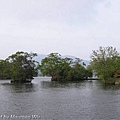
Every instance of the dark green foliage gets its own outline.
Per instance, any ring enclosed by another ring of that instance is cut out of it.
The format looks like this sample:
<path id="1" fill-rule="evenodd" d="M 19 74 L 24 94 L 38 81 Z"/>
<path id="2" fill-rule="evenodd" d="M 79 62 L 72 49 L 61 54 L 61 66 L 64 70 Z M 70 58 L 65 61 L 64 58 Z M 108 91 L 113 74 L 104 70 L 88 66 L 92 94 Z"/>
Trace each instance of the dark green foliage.
<path id="1" fill-rule="evenodd" d="M 66 71 L 70 69 L 69 65 L 71 61 L 71 59 L 67 59 L 66 57 L 66 59 L 62 59 L 60 54 L 56 53 L 52 53 L 47 56 L 49 57 L 44 58 L 41 62 L 41 63 L 40 67 L 39 67 L 43 75 L 51 76 L 53 81 L 54 80 L 64 79 L 66 75 Z"/>
<path id="2" fill-rule="evenodd" d="M 39 68 L 41 71 L 43 75 L 51 76 L 52 78 L 52 80 L 79 80 L 83 79 L 82 80 L 88 77 L 87 71 L 83 65 L 81 65 L 81 60 L 78 58 L 76 58 L 76 61 L 74 61 L 70 58 L 61 58 L 61 55 L 57 53 L 52 53 L 47 56 L 49 57 L 44 58 L 42 61 L 40 66 L 39 67 Z"/>
<path id="3" fill-rule="evenodd" d="M 75 58 L 77 59 L 72 63 L 71 69 L 68 73 L 68 78 L 71 80 L 81 80 L 79 79 L 84 80 L 86 77 L 86 69 L 85 68 L 81 63 L 82 59 L 81 61 L 79 58 Z"/>
<path id="4" fill-rule="evenodd" d="M 11 77 L 10 78 L 11 74 L 10 69 L 11 69 L 11 65 L 8 61 L 4 60 L 0 60 L 0 79 L 10 79 Z"/>
<path id="5" fill-rule="evenodd" d="M 13 80 L 14 81 L 21 82 L 25 82 L 26 80 L 33 79 L 33 77 L 36 71 L 35 72 L 36 63 L 35 65 L 36 61 L 33 60 L 33 56 L 34 58 L 37 54 L 36 53 L 32 53 L 28 54 L 27 52 L 16 52 L 16 53 L 10 56 L 5 60 L 0 61 L 0 78 L 4 79 L 8 79 L 8 78 Z"/>
<path id="6" fill-rule="evenodd" d="M 120 65 L 119 60 L 120 62 L 119 58 L 119 54 L 116 49 L 117 48 L 109 47 L 100 47 L 99 50 L 93 51 L 93 53 L 91 57 L 92 61 L 91 59 L 91 66 L 96 75 L 97 76 L 102 79 L 106 81 L 109 80 L 107 81 L 112 80 L 110 79 L 115 77 L 115 75 L 116 71 L 120 69 Z"/>
<path id="7" fill-rule="evenodd" d="M 91 66 L 92 65 L 88 65 L 86 69 L 86 77 L 88 78 L 89 77 L 93 77 L 93 70 Z"/>

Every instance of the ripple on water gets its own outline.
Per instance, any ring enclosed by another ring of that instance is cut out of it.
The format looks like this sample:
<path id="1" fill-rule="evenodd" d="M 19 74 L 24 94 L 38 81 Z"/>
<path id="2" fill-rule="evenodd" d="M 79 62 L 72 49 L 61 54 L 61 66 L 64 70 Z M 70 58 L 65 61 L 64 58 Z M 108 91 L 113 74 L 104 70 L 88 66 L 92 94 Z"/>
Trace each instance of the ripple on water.
<path id="1" fill-rule="evenodd" d="M 60 82 L 52 82 L 51 83 L 50 78 L 36 78 L 29 84 L 18 84 L 16 85 L 6 81 L 0 81 L 0 114 L 3 115 L 24 115 L 22 116 L 29 115 L 27 116 L 37 115 L 41 116 L 41 119 L 49 119 L 54 120 L 52 119 L 61 120 L 67 119 L 70 120 L 119 120 L 120 116 L 120 90 L 118 89 L 113 89 L 109 88 L 105 89 L 98 81 L 93 81 L 73 82 L 75 83 L 68 82 L 64 83 Z M 24 120 L 29 120 L 33 118 L 27 118 Z"/>

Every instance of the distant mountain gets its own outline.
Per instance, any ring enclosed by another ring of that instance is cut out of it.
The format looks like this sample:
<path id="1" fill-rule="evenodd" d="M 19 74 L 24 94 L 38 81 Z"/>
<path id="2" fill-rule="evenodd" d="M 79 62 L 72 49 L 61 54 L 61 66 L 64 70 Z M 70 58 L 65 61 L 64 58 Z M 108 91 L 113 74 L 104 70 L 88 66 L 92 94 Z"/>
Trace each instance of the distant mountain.
<path id="1" fill-rule="evenodd" d="M 75 60 L 75 58 L 79 58 L 74 56 L 68 55 L 66 55 L 61 57 L 66 58 L 66 57 L 69 58 L 73 58 L 71 59 Z M 83 60 L 82 58 L 82 63 L 83 61 L 86 65 L 87 67 L 89 65 L 90 61 L 86 60 Z M 81 58 L 80 57 L 80 59 L 81 59 Z"/>
<path id="2" fill-rule="evenodd" d="M 37 55 L 34 59 L 39 62 L 41 62 L 41 60 L 45 58 L 46 56 L 47 58 L 47 55 L 41 54 L 37 54 L 38 56 Z"/>
<path id="3" fill-rule="evenodd" d="M 46 57 L 48 56 L 43 54 L 37 54 L 39 55 L 34 58 L 34 59 L 39 62 L 42 62 L 40 61 Z M 77 57 L 69 55 L 64 55 L 66 56 L 62 56 L 62 58 L 67 58 L 65 57 L 70 58 L 72 58 L 74 61 L 76 57 L 77 59 Z M 86 65 L 87 67 L 89 65 L 90 61 L 86 60 L 82 60 L 82 63 L 83 61 Z"/>

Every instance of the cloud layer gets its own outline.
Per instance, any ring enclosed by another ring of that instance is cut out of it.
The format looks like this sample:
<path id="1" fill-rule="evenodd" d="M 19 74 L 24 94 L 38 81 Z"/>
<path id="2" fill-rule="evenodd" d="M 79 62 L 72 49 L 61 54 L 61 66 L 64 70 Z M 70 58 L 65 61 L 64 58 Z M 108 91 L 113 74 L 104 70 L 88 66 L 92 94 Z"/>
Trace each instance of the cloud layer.
<path id="1" fill-rule="evenodd" d="M 1 53 L 0 58 L 4 58 L 13 53 L 19 50 L 27 51 L 29 52 L 31 51 L 44 54 L 47 54 L 51 52 L 58 52 L 64 55 L 67 54 L 76 55 L 74 56 L 80 57 L 84 59 L 89 59 L 90 55 L 94 49 L 98 49 L 99 46 L 110 46 L 117 47 L 118 50 L 120 50 L 119 46 L 120 42 L 119 40 L 120 38 L 119 29 L 120 31 L 120 1 L 118 0 L 78 0 L 21 0 L 0 0 L 0 49 Z"/>

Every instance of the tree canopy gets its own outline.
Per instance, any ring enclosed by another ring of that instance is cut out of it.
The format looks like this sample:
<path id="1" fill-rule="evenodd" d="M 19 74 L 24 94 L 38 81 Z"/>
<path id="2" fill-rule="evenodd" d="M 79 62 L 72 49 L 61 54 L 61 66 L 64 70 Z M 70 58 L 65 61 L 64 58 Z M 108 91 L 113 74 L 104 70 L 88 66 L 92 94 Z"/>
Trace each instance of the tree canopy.
<path id="1" fill-rule="evenodd" d="M 74 60 L 70 58 L 62 58 L 60 54 L 56 53 L 52 53 L 47 56 L 49 57 L 44 58 L 41 62 L 41 66 L 40 64 L 39 68 L 41 71 L 43 75 L 47 75 L 52 77 L 52 80 L 75 80 L 86 79 L 84 78 L 88 77 L 87 71 L 83 65 L 81 64 L 81 60 L 77 58 L 76 61 L 72 61 Z"/>
<path id="2" fill-rule="evenodd" d="M 99 47 L 99 50 L 94 50 L 91 56 L 91 64 L 92 68 L 94 71 L 94 72 L 96 75 L 97 76 L 102 79 L 107 80 L 111 78 L 115 77 L 115 74 L 118 69 L 120 69 L 120 63 L 117 61 L 120 61 L 119 54 L 116 49 L 117 48 L 109 47 Z"/>
<path id="3" fill-rule="evenodd" d="M 10 71 L 11 67 L 10 63 L 6 60 L 0 60 L 0 79 L 10 79 L 11 78 L 10 75 L 11 77 L 11 72 Z"/>
<path id="4" fill-rule="evenodd" d="M 104 80 L 106 81 L 111 79 L 117 77 L 117 76 L 116 72 L 119 71 L 120 73 L 120 56 L 116 49 L 117 48 L 114 48 L 109 46 L 107 47 L 99 47 L 99 49 L 97 50 L 93 50 L 91 57 L 91 60 L 90 65 L 89 65 L 86 67 L 84 62 L 79 58 L 77 58 L 74 60 L 70 58 L 64 58 L 58 53 L 51 53 L 46 57 L 43 59 L 42 60 L 39 66 L 35 63 L 39 63 L 33 59 L 33 58 L 38 55 L 35 53 L 29 53 L 21 51 L 19 53 L 19 51 L 14 54 L 13 54 L 6 59 L 4 60 L 0 60 L 0 79 L 11 79 L 14 81 L 24 81 L 33 79 L 33 76 L 37 75 L 38 69 L 39 69 L 43 76 L 51 76 L 52 78 L 52 80 L 81 80 L 88 79 L 88 77 L 92 77 L 93 73 L 99 78 Z"/>
<path id="5" fill-rule="evenodd" d="M 13 54 L 10 56 L 5 60 L 1 60 L 0 63 L 0 77 L 4 79 L 9 79 L 7 78 L 14 80 L 12 81 L 21 82 L 25 82 L 27 80 L 33 79 L 33 77 L 36 71 L 36 63 L 35 65 L 36 61 L 32 59 L 34 58 L 33 57 L 37 56 L 37 54 L 36 53 L 32 53 L 28 54 L 29 53 L 25 52 L 20 51 L 22 52 L 17 52 L 14 54 Z"/>

